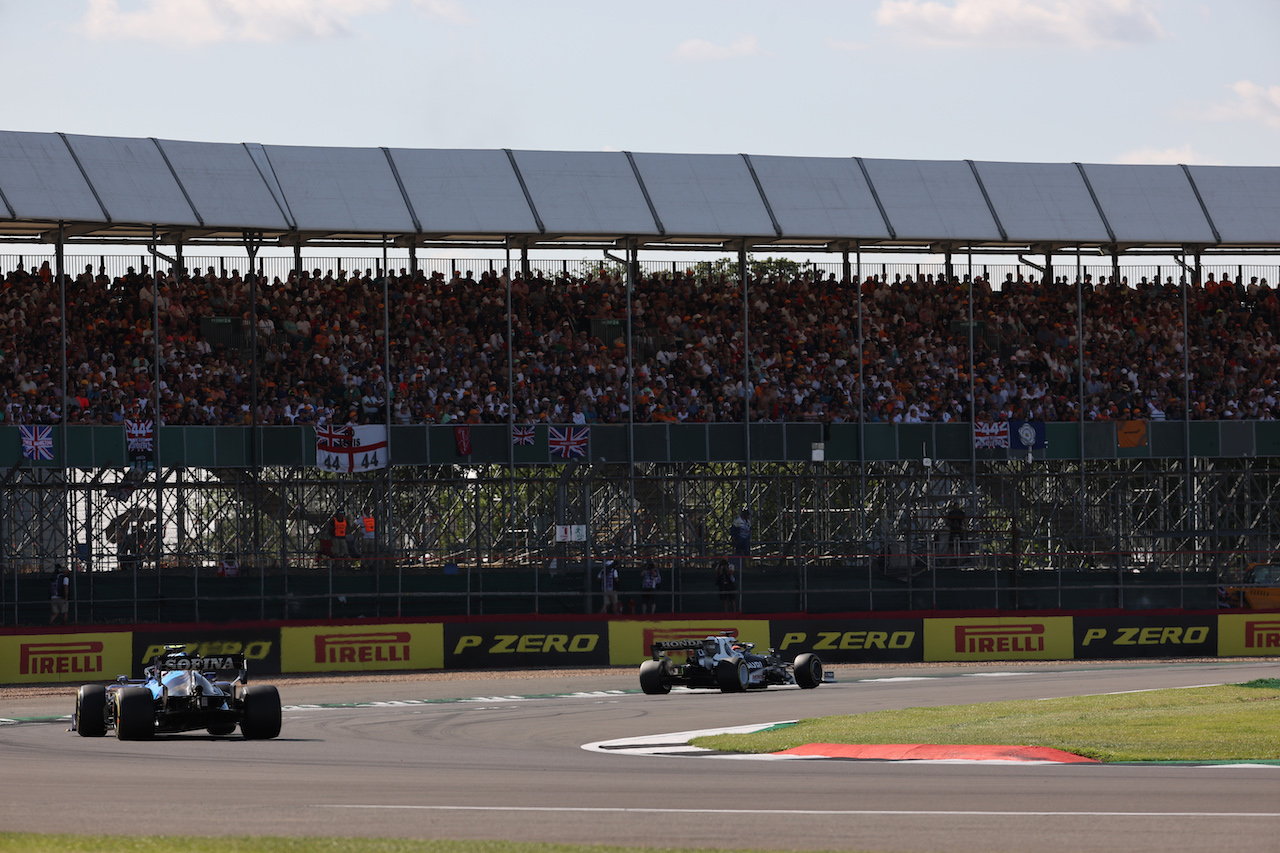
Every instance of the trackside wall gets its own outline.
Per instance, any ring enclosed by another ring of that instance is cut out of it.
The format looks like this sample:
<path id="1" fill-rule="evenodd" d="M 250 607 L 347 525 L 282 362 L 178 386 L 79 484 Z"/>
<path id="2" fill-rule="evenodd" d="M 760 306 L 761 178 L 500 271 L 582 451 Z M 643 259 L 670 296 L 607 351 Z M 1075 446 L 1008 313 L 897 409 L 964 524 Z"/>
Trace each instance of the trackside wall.
<path id="1" fill-rule="evenodd" d="M 6 629 L 0 633 L 0 684 L 112 681 L 125 672 L 136 677 L 166 643 L 185 643 L 198 654 L 244 653 L 253 675 L 527 667 L 634 666 L 647 657 L 652 641 L 702 637 L 728 630 L 762 648 L 773 645 L 788 657 L 812 650 L 828 663 L 1126 659 L 1195 657 L 1280 656 L 1280 613 L 1127 613 L 1095 611 L 1066 615 L 1009 617 L 976 615 L 889 618 L 815 617 L 739 618 L 731 615 L 675 620 L 609 619 L 505 620 L 496 617 L 437 621 L 281 622 L 123 627 L 80 632 Z"/>

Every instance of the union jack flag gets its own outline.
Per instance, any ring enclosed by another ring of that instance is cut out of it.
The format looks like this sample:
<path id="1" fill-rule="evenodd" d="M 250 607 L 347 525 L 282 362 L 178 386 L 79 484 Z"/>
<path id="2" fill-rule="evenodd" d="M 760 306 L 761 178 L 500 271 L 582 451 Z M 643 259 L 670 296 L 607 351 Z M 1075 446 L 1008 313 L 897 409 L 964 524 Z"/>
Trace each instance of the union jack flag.
<path id="1" fill-rule="evenodd" d="M 1010 443 L 1009 421 L 999 422 L 974 422 L 974 448 L 1008 448 Z"/>
<path id="2" fill-rule="evenodd" d="M 23 457 L 30 460 L 53 460 L 53 439 L 51 426 L 19 426 L 20 431 Z"/>
<path id="3" fill-rule="evenodd" d="M 555 427 L 549 427 L 549 436 L 548 443 L 550 456 L 565 459 L 570 459 L 576 457 L 586 458 L 590 427 L 573 427 L 569 426 L 562 430 Z"/>
<path id="4" fill-rule="evenodd" d="M 535 427 L 531 425 L 526 426 L 513 426 L 512 431 L 512 436 L 513 444 L 518 445 L 535 445 Z"/>

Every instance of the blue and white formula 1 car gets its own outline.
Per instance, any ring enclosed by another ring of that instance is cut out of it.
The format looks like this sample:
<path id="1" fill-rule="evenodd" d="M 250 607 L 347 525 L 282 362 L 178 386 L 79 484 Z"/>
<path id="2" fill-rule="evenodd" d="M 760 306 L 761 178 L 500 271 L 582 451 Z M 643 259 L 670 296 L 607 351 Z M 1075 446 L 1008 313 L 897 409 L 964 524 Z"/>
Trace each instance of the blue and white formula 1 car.
<path id="1" fill-rule="evenodd" d="M 741 692 L 753 689 L 763 689 L 771 685 L 797 685 L 805 690 L 815 688 L 825 679 L 821 660 L 812 653 L 802 653 L 790 664 L 783 660 L 773 648 L 765 655 L 752 654 L 754 643 L 737 641 L 730 632 L 700 640 L 693 639 L 652 642 L 652 659 L 641 663 L 639 678 L 643 692 L 652 695 L 668 694 L 673 684 L 694 688 L 718 688 L 723 692 Z M 686 654 L 686 663 L 676 663 L 668 653 L 679 650 Z"/>
<path id="2" fill-rule="evenodd" d="M 244 655 L 195 656 L 184 653 L 183 645 L 168 646 L 166 652 L 153 658 L 142 679 L 130 679 L 122 675 L 111 685 L 89 684 L 78 689 L 73 728 L 82 737 L 103 737 L 113 727 L 119 740 L 143 740 L 157 733 L 172 733 L 203 729 L 215 736 L 231 735 L 238 725 L 245 739 L 267 739 L 279 736 L 282 718 L 281 703 L 276 687 L 268 685 L 249 685 Z"/>

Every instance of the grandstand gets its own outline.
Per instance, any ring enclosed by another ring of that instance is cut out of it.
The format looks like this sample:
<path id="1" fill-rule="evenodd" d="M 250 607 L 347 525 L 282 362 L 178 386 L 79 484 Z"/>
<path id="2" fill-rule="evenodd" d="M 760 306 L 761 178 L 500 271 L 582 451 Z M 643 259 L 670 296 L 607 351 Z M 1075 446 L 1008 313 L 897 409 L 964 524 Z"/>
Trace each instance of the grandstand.
<path id="1" fill-rule="evenodd" d="M 1216 607 L 1216 587 L 1275 548 L 1279 304 L 1274 266 L 1206 266 L 1219 255 L 1270 257 L 1280 245 L 1280 170 L 657 154 L 301 148 L 0 132 L 0 238 L 55 245 L 54 257 L 4 269 L 0 449 L 0 610 L 7 625 L 42 620 L 49 565 L 77 564 L 74 615 L 83 622 L 592 611 L 594 564 L 617 557 L 635 575 L 644 558 L 664 561 L 668 611 L 716 610 L 709 562 L 728 548 L 726 524 L 745 503 L 756 512 L 755 549 L 740 588 L 744 612 Z M 317 434 L 349 426 L 385 428 L 392 465 L 345 475 L 317 467 Z M 324 547 L 328 518 L 339 508 L 378 516 L 377 548 L 355 557 Z M 67 248 L 137 243 L 148 253 L 110 273 L 106 256 L 67 269 Z M 434 267 L 418 250 L 501 249 L 504 261 Z M 839 263 L 754 267 L 748 253 L 831 253 Z M 737 263 L 650 263 L 641 254 L 682 250 L 725 253 Z M 564 248 L 602 253 L 599 265 L 559 269 L 536 256 Z M 194 262 L 193 248 L 242 244 L 244 267 Z M 382 249 L 381 259 L 320 266 L 315 251 Z M 150 457 L 131 459 L 127 426 L 151 422 Z M 883 262 L 906 250 L 942 256 L 930 271 Z M 293 247 L 293 262 L 267 274 L 264 245 Z M 1015 271 L 973 265 L 972 255 L 1018 257 Z M 1177 266 L 1122 267 L 1121 259 L 1172 256 Z M 217 577 L 217 564 L 230 553 L 242 576 Z M 556 530 L 578 526 L 584 539 L 556 542 Z M 403 269 L 392 271 L 391 249 L 409 253 Z"/>

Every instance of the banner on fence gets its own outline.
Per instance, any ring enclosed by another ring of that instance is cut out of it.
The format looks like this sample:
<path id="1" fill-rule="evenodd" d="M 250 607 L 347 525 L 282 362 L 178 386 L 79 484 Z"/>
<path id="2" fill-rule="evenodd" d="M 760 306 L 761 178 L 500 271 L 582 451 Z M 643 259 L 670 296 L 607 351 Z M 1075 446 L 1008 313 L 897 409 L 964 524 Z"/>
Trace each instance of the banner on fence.
<path id="1" fill-rule="evenodd" d="M 50 682 L 85 683 L 108 681 L 130 672 L 130 632 L 113 633 L 89 633 L 0 636 L 0 683 L 46 683 Z"/>
<path id="2" fill-rule="evenodd" d="M 444 625 L 444 664 L 446 669 L 487 668 L 521 666 L 545 667 L 554 666 L 608 665 L 610 661 L 608 628 L 604 622 L 566 622 L 448 623 Z"/>
<path id="3" fill-rule="evenodd" d="M 356 473 L 387 467 L 390 461 L 386 425 L 352 426 L 317 427 L 316 432 L 317 441 L 316 464 L 320 469 L 333 473 Z"/>
<path id="4" fill-rule="evenodd" d="M 441 669 L 443 665 L 442 642 L 442 626 L 437 623 L 398 624 L 328 625 L 282 628 L 280 655 L 282 671 L 286 673 L 303 672 L 370 671 Z"/>
<path id="5" fill-rule="evenodd" d="M 771 644 L 789 661 L 801 653 L 814 652 L 825 663 L 892 662 L 919 662 L 924 660 L 923 619 L 838 619 L 817 617 L 809 619 L 774 620 L 770 622 Z"/>

